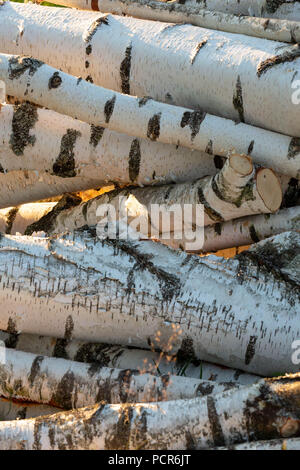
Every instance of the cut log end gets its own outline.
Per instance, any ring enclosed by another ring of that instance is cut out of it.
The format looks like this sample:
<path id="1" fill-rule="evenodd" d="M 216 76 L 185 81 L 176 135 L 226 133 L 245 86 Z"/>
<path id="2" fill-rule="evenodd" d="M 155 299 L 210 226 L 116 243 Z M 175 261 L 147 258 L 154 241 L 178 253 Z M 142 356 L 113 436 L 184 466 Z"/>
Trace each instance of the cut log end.
<path id="1" fill-rule="evenodd" d="M 267 208 L 272 212 L 275 212 L 279 209 L 282 202 L 282 191 L 279 179 L 274 172 L 270 169 L 263 168 L 258 170 L 256 178 L 257 188 L 258 192 Z"/>
<path id="2" fill-rule="evenodd" d="M 229 163 L 231 167 L 232 168 L 239 174 L 243 176 L 246 176 L 251 174 L 253 170 L 253 165 L 251 157 L 244 155 L 237 154 L 233 154 L 229 156 Z"/>

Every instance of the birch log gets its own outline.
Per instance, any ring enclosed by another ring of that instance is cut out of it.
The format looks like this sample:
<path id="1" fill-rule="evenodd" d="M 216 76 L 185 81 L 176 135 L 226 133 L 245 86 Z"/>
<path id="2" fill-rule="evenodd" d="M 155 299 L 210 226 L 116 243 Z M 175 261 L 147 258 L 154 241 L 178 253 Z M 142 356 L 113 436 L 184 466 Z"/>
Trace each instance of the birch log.
<path id="1" fill-rule="evenodd" d="M 226 446 L 254 440 L 298 437 L 300 432 L 299 383 L 299 374 L 275 379 L 264 379 L 251 386 L 206 397 L 157 403 L 132 405 L 128 404 L 111 405 L 99 404 L 95 406 L 74 411 L 64 412 L 43 418 L 0 423 L 0 449 L 30 449 L 35 450 L 58 449 L 121 450 L 160 449 L 164 450 L 205 449 L 214 446 Z"/>
<path id="2" fill-rule="evenodd" d="M 283 209 L 274 214 L 267 214 L 238 219 L 233 220 L 225 223 L 219 223 L 210 227 L 206 227 L 204 233 L 204 244 L 201 252 L 208 252 L 221 250 L 227 248 L 247 245 L 258 242 L 272 236 L 288 231 L 300 231 L 300 206 L 296 206 L 287 209 Z M 176 247 L 173 242 L 172 246 Z"/>
<path id="3" fill-rule="evenodd" d="M 286 158 L 295 140 L 291 137 L 257 128 L 242 123 L 238 125 L 233 121 L 203 113 L 201 125 L 194 129 L 195 137 L 192 144 L 202 151 L 191 151 L 177 145 L 168 145 L 143 139 L 132 138 L 101 127 L 84 123 L 46 109 L 38 109 L 32 104 L 24 103 L 14 106 L 2 105 L 0 116 L 0 162 L 4 171 L 19 170 L 42 170 L 62 176 L 72 176 L 76 174 L 88 177 L 97 177 L 104 181 L 113 180 L 121 182 L 134 182 L 148 184 L 153 181 L 178 182 L 212 174 L 214 164 L 208 154 L 215 154 L 214 159 L 215 165 L 219 168 L 220 156 L 227 157 L 228 153 L 250 154 L 256 163 L 272 168 L 280 173 L 295 177 L 300 177 L 300 152 L 296 150 L 292 158 Z M 65 172 L 62 165 L 65 161 Z M 181 119 L 183 123 L 184 112 Z"/>
<path id="4" fill-rule="evenodd" d="M 21 332 L 139 347 L 160 349 L 170 354 L 181 354 L 266 376 L 288 371 L 297 371 L 298 367 L 292 360 L 292 343 L 300 337 L 298 314 L 299 310 L 299 234 L 295 232 L 286 233 L 259 243 L 254 248 L 228 260 L 212 256 L 203 258 L 174 251 L 158 243 L 115 240 L 97 240 L 93 229 L 56 238 L 43 238 L 3 236 L 0 241 L 1 307 L 0 328 L 13 333 Z"/>
<path id="5" fill-rule="evenodd" d="M 71 231 L 86 225 L 92 226 L 98 224 L 99 234 L 102 226 L 104 237 L 109 236 L 106 231 L 107 220 L 116 219 L 118 224 L 123 224 L 120 230 L 124 236 L 131 236 L 131 228 L 134 237 L 159 239 L 164 243 L 173 245 L 174 241 L 185 249 L 190 250 L 202 250 L 203 226 L 209 225 L 251 214 L 273 212 L 279 209 L 282 199 L 282 194 L 279 180 L 272 170 L 260 169 L 255 174 L 251 160 L 247 156 L 241 157 L 232 155 L 227 160 L 224 166 L 217 175 L 198 180 L 192 184 L 188 183 L 133 189 L 127 188 L 102 195 L 67 211 L 59 211 L 49 221 L 47 216 L 26 229 L 26 235 L 43 230 L 49 234 Z M 187 206 L 191 210 L 187 214 Z M 170 218 L 172 212 L 175 218 Z"/>
<path id="6" fill-rule="evenodd" d="M 40 416 L 53 414 L 61 411 L 61 409 L 46 405 L 42 405 L 33 403 L 27 403 L 18 402 L 15 400 L 10 400 L 0 397 L 0 422 L 3 421 L 26 419 L 38 417 Z"/>
<path id="7" fill-rule="evenodd" d="M 298 46 L 288 46 L 284 43 L 205 29 L 188 25 L 178 25 L 62 8 L 47 7 L 7 2 L 0 9 L 0 40 L 2 53 L 33 55 L 38 59 L 73 75 L 82 77 L 107 88 L 138 96 L 150 95 L 153 99 L 210 113 L 296 137 L 300 137 L 299 105 L 292 104 L 298 101 L 296 71 L 299 75 L 300 62 Z M 291 150 L 290 157 L 297 153 L 298 140 L 294 140 Z M 184 129 L 195 122 L 195 115 Z M 130 121 L 127 114 L 124 119 Z"/>
<path id="8" fill-rule="evenodd" d="M 175 23 L 186 23 L 201 27 L 262 38 L 286 42 L 299 42 L 300 38 L 300 24 L 296 21 L 280 20 L 276 19 L 274 20 L 230 14 L 217 11 L 211 11 L 198 4 L 193 4 L 189 3 L 185 4 L 172 2 L 168 3 L 154 0 L 59 0 L 56 4 L 85 10 L 101 11 L 103 13 L 110 13 L 118 15 L 126 15 L 146 20 L 161 21 Z"/>
<path id="9" fill-rule="evenodd" d="M 139 370 L 140 372 L 158 375 L 176 375 L 220 383 L 228 382 L 226 383 L 241 385 L 248 385 L 256 382 L 261 378 L 253 374 L 248 374 L 240 370 L 228 368 L 198 360 L 192 360 L 184 355 L 176 357 L 153 351 L 123 347 L 118 345 L 112 345 L 97 343 L 88 343 L 80 340 L 64 338 L 62 339 L 50 337 L 34 335 L 24 333 L 20 334 L 9 333 L 0 331 L 0 340 L 3 341 L 6 347 L 38 355 L 61 358 L 87 363 L 93 363 L 97 362 L 99 366 L 122 369 L 130 369 Z"/>
<path id="10" fill-rule="evenodd" d="M 25 204 L 23 205 L 0 210 L 0 232 L 14 235 L 18 233 L 23 234 L 28 226 L 35 222 L 36 222 L 50 212 L 56 205 L 56 203 L 46 202 L 48 203 L 43 203 Z"/>
<path id="11" fill-rule="evenodd" d="M 63 178 L 51 175 L 45 172 L 31 171 L 12 171 L 7 174 L 3 174 L 0 170 L 0 209 L 20 205 L 24 203 L 38 201 L 68 193 L 99 187 L 99 180 L 96 178 L 84 178 L 79 176 L 71 178 Z"/>
<path id="12" fill-rule="evenodd" d="M 5 364 L 0 364 L 0 393 L 5 397 L 45 404 L 66 409 L 73 409 L 96 404 L 105 401 L 109 403 L 132 403 L 153 402 L 197 397 L 224 391 L 240 385 L 229 382 L 220 384 L 198 379 L 169 375 L 157 376 L 130 369 L 119 369 L 104 367 L 96 363 L 87 364 L 66 360 L 31 354 L 26 352 L 7 349 Z"/>
<path id="13" fill-rule="evenodd" d="M 293 138 L 251 128 L 251 126 L 236 128 L 236 123 L 198 111 L 162 103 L 149 99 L 140 98 L 121 94 L 97 86 L 64 73 L 32 58 L 0 54 L 0 77 L 6 82 L 8 91 L 19 98 L 26 98 L 35 103 L 79 119 L 99 128 L 103 126 L 135 137 L 144 138 L 154 141 L 201 150 L 208 152 L 216 151 L 225 156 L 236 147 L 241 148 L 240 139 L 245 129 L 247 145 L 242 148 L 248 152 L 252 153 L 257 134 L 264 144 L 260 146 L 266 148 L 266 142 L 275 138 L 273 145 L 279 140 L 286 152 L 278 156 L 278 150 L 270 158 L 271 149 L 266 150 L 267 158 L 262 160 L 276 163 L 275 167 L 284 173 L 298 177 L 300 173 L 300 154 Z M 10 135 L 9 146 L 16 155 L 22 155 L 26 146 L 33 146 L 36 140 L 29 132 L 34 127 L 39 118 L 37 109 L 23 103 L 13 114 L 11 108 L 7 128 L 2 131 Z M 67 130 L 62 138 L 59 155 L 53 166 L 53 173 L 65 176 L 75 175 L 72 151 L 80 132 L 74 128 L 78 124 Z M 132 153 L 138 154 L 136 139 L 134 139 L 135 144 Z M 215 139 L 219 142 L 213 151 Z M 59 115 L 56 120 L 64 120 Z M 219 128 L 222 134 L 217 137 Z M 135 156 L 135 165 L 137 166 L 137 156 Z M 227 132 L 224 137 L 224 126 Z"/>
<path id="14" fill-rule="evenodd" d="M 287 439 L 275 439 L 268 441 L 259 441 L 249 442 L 241 444 L 237 444 L 226 448 L 222 447 L 216 448 L 213 450 L 236 450 L 240 451 L 245 450 L 249 451 L 250 450 L 255 451 L 264 450 L 262 451 L 268 450 L 273 451 L 296 450 L 300 450 L 300 438 L 291 438 Z"/>
<path id="15" fill-rule="evenodd" d="M 179 4 L 196 5 L 213 11 L 216 10 L 218 11 L 240 15 L 251 15 L 259 17 L 286 19 L 300 21 L 300 6 L 298 0 L 226 0 L 225 2 L 222 0 L 179 0 Z"/>
<path id="16" fill-rule="evenodd" d="M 205 153 L 197 151 L 191 151 L 185 148 L 147 141 L 146 139 L 131 138 L 125 135 L 114 132 L 99 126 L 90 125 L 46 109 L 40 109 L 29 103 L 14 106 L 6 105 L 2 106 L 0 114 L 0 161 L 4 172 L 15 170 L 28 170 L 45 171 L 57 176 L 71 178 L 77 176 L 84 178 L 97 179 L 97 185 L 112 181 L 124 184 L 132 183 L 145 184 L 162 181 L 169 182 L 180 182 L 194 179 L 215 173 L 219 159 Z M 289 138 L 283 137 L 283 141 L 288 146 Z"/>

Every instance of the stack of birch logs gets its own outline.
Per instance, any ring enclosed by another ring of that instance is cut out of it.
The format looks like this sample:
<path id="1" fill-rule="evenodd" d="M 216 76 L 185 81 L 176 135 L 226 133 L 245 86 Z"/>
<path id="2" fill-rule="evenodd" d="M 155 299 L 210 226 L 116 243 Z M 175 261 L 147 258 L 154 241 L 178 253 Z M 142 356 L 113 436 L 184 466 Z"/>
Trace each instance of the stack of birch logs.
<path id="1" fill-rule="evenodd" d="M 0 449 L 128 449 L 300 449 L 300 2 L 293 0 L 184 0 L 165 2 L 150 0 L 54 0 L 59 6 L 0 2 L 0 426 Z M 149 216 L 154 205 L 164 206 L 168 210 L 188 203 L 196 214 L 192 224 L 205 235 L 200 249 L 192 249 L 184 234 L 179 238 L 174 221 L 168 238 L 161 217 L 156 224 Z M 109 231 L 112 222 L 103 216 L 108 205 L 115 209 L 118 237 L 99 237 L 99 223 Z M 119 236 L 135 219 L 144 220 L 136 239 Z M 204 217 L 197 217 L 198 203 L 204 207 Z M 234 257 L 223 256 L 227 249 L 234 250 Z"/>

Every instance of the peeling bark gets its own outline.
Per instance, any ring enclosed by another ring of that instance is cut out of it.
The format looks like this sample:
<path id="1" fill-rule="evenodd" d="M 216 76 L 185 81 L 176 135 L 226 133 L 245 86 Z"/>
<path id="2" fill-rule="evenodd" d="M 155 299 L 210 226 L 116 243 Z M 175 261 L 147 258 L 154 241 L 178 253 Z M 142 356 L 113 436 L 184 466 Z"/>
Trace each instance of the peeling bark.
<path id="1" fill-rule="evenodd" d="M 229 260 L 213 257 L 200 258 L 171 250 L 158 243 L 115 240 L 97 241 L 94 230 L 53 238 L 34 238 L 3 236 L 0 241 L 1 308 L 0 329 L 58 337 L 78 338 L 82 340 L 103 342 L 164 350 L 171 354 L 181 351 L 182 355 L 222 364 L 265 376 L 287 371 L 296 371 L 299 366 L 292 363 L 292 342 L 300 337 L 298 316 L 299 306 L 299 234 L 289 232 L 259 243 L 251 250 Z M 256 337 L 255 350 L 250 363 L 246 364 L 245 357 L 251 337 Z"/>
<path id="2" fill-rule="evenodd" d="M 42 405 L 33 403 L 6 399 L 7 398 L 0 397 L 0 422 L 3 421 L 19 420 L 33 418 L 41 416 L 53 414 L 61 411 L 61 409 L 46 405 Z"/>
<path id="3" fill-rule="evenodd" d="M 201 109 L 209 113 L 236 120 L 236 111 L 232 101 L 238 74 L 243 87 L 244 118 L 246 123 L 296 137 L 300 137 L 299 107 L 291 103 L 291 83 L 299 70 L 300 58 L 296 58 L 293 62 L 278 64 L 272 73 L 265 73 L 260 79 L 257 75 L 257 69 L 263 61 L 278 54 L 278 50 L 286 47 L 286 43 L 217 31 L 188 25 L 178 25 L 174 28 L 168 23 L 142 20 L 124 16 L 103 15 L 99 13 L 33 5 L 25 5 L 7 2 L 1 7 L 0 24 L 1 51 L 5 53 L 31 55 L 33 50 L 36 58 L 76 76 L 85 77 L 87 57 L 89 62 L 88 71 L 94 83 L 116 91 L 122 91 L 120 68 L 127 47 L 131 44 L 130 94 L 140 96 L 150 95 L 155 100 L 163 101 L 196 110 Z M 92 52 L 87 56 L 87 44 L 84 40 L 85 35 L 95 21 L 105 17 L 109 24 L 97 29 L 91 40 Z M 191 57 L 197 45 L 206 40 L 206 44 L 199 53 L 195 62 L 191 65 Z M 28 89 L 28 97 L 32 95 L 24 82 L 23 93 Z M 57 95 L 62 86 L 50 91 Z M 115 108 L 110 125 L 118 114 Z M 80 80 L 78 88 L 83 86 L 84 80 Z M 128 111 L 122 121 L 128 121 Z M 38 76 L 38 69 L 31 79 Z M 269 103 L 263 108 L 260 103 Z M 145 107 L 151 108 L 150 101 Z M 48 81 L 43 84 L 48 88 Z"/>
<path id="4" fill-rule="evenodd" d="M 264 379 L 251 386 L 214 395 L 195 399 L 170 401 L 161 403 L 112 405 L 99 404 L 93 407 L 83 408 L 76 411 L 64 412 L 52 416 L 20 421 L 0 423 L 0 450 L 19 448 L 20 444 L 25 449 L 64 449 L 115 450 L 158 449 L 168 450 L 205 449 L 218 445 L 228 446 L 250 441 L 298 437 L 300 433 L 299 390 L 299 374 L 273 379 Z"/>

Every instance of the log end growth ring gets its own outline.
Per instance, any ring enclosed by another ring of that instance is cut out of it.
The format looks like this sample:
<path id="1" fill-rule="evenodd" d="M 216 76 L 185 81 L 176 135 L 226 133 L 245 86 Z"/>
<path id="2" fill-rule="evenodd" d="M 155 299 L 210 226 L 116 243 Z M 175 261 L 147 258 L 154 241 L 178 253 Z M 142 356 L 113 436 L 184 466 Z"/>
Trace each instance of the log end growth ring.
<path id="1" fill-rule="evenodd" d="M 279 209 L 282 202 L 282 191 L 279 179 L 273 171 L 272 169 L 262 168 L 258 170 L 256 177 L 257 190 L 267 208 L 272 212 L 275 212 Z"/>

